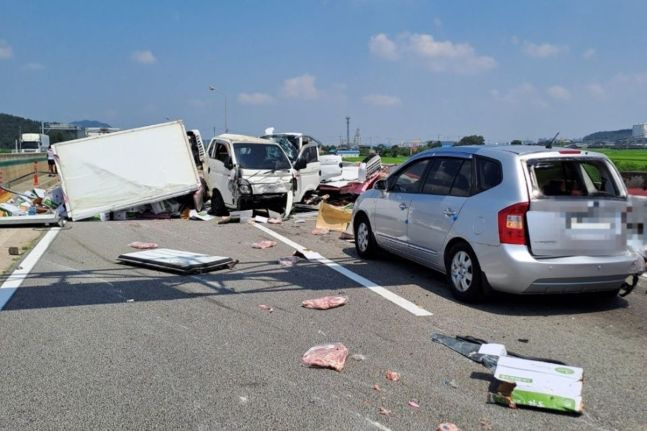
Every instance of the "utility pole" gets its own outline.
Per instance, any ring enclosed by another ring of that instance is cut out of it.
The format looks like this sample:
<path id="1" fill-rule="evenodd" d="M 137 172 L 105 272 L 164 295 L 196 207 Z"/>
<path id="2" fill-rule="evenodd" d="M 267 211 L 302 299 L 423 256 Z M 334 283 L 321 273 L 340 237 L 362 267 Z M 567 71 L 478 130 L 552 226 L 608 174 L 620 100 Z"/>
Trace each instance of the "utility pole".
<path id="1" fill-rule="evenodd" d="M 350 120 L 350 116 L 346 116 L 346 121 L 347 135 L 346 144 L 350 149 L 350 139 L 349 130 Z"/>

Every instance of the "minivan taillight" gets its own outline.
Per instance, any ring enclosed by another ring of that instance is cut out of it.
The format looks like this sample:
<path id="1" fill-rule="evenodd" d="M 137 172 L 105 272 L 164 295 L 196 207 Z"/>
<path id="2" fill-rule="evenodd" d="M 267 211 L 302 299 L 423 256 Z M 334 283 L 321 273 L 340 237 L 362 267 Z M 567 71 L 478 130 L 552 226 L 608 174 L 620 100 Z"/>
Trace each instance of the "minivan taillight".
<path id="1" fill-rule="evenodd" d="M 529 207 L 529 202 L 520 202 L 507 207 L 498 212 L 498 226 L 500 243 L 505 244 L 513 244 L 526 245 L 526 226 L 525 217 Z"/>

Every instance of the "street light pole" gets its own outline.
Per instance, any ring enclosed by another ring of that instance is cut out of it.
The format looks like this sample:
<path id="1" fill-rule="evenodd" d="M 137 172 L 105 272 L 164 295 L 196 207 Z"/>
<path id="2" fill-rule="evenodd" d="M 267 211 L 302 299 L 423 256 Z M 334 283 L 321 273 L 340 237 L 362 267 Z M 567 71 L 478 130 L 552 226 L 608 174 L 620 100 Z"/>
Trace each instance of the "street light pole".
<path id="1" fill-rule="evenodd" d="M 224 117 L 225 133 L 228 133 L 228 124 L 227 95 L 224 93 L 218 90 L 213 86 L 209 85 L 209 90 L 222 95 L 224 98 Z"/>

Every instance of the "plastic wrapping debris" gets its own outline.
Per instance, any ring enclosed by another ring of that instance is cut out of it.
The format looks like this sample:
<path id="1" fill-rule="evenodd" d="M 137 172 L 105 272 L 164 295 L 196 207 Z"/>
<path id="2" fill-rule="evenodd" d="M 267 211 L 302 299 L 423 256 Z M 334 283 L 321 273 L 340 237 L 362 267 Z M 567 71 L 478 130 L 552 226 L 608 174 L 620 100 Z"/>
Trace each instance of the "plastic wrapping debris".
<path id="1" fill-rule="evenodd" d="M 319 298 L 302 301 L 302 305 L 304 308 L 324 310 L 341 306 L 347 303 L 348 298 L 343 296 L 327 296 Z"/>
<path id="2" fill-rule="evenodd" d="M 436 431 L 462 431 L 459 427 L 452 423 L 440 423 L 436 429 Z"/>
<path id="3" fill-rule="evenodd" d="M 366 359 L 366 357 L 364 355 L 360 354 L 353 354 L 352 356 L 351 354 L 351 359 L 352 359 L 356 361 L 365 361 Z"/>
<path id="4" fill-rule="evenodd" d="M 408 403 L 409 406 L 413 408 L 419 408 L 420 406 L 417 400 L 410 400 Z"/>
<path id="5" fill-rule="evenodd" d="M 280 218 L 269 218 L 267 221 L 267 223 L 272 224 L 282 224 L 282 219 Z"/>
<path id="6" fill-rule="evenodd" d="M 211 215 L 210 215 L 205 211 L 203 211 L 199 212 L 193 209 L 189 211 L 189 218 L 193 220 L 197 220 L 208 221 L 212 220 L 216 217 Z"/>
<path id="7" fill-rule="evenodd" d="M 259 308 L 262 310 L 267 311 L 270 313 L 271 313 L 275 310 L 273 308 L 267 305 L 263 304 L 259 304 L 258 307 Z"/>
<path id="8" fill-rule="evenodd" d="M 333 343 L 331 344 L 317 345 L 305 352 L 302 358 L 302 362 L 306 365 L 324 368 L 330 368 L 340 372 L 344 368 L 345 362 L 348 355 L 348 350 L 342 343 Z"/>
<path id="9" fill-rule="evenodd" d="M 316 228 L 311 231 L 312 235 L 316 235 L 320 236 L 329 234 L 329 229 L 317 228 Z"/>
<path id="10" fill-rule="evenodd" d="M 277 244 L 276 241 L 266 240 L 261 240 L 263 241 L 259 241 L 252 244 L 252 248 L 259 249 L 265 249 L 274 247 Z"/>
<path id="11" fill-rule="evenodd" d="M 136 249 L 140 249 L 144 250 L 149 249 L 154 249 L 158 248 L 158 244 L 157 243 L 149 242 L 142 242 L 136 241 L 129 244 L 127 245 L 129 246 Z"/>
<path id="12" fill-rule="evenodd" d="M 388 380 L 396 382 L 400 380 L 400 374 L 394 371 L 388 370 L 385 374 L 385 378 Z"/>
<path id="13" fill-rule="evenodd" d="M 287 257 L 282 257 L 278 259 L 278 263 L 283 267 L 291 267 L 295 266 L 299 259 L 298 257 L 294 256 L 291 256 Z"/>

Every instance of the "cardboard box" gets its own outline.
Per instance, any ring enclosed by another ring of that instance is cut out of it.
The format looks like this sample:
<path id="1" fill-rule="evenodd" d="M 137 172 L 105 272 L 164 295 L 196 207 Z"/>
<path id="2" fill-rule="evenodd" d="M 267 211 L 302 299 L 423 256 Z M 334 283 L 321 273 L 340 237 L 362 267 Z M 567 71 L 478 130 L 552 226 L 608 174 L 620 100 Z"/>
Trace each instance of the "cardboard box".
<path id="1" fill-rule="evenodd" d="M 534 361 L 505 356 L 501 356 L 498 361 L 494 376 L 500 382 L 497 389 L 497 393 L 490 396 L 492 401 L 510 406 L 522 405 L 560 411 L 581 413 L 583 408 L 582 393 L 583 370 L 580 368 L 544 362 Z"/>

